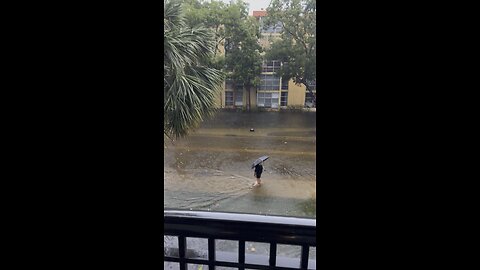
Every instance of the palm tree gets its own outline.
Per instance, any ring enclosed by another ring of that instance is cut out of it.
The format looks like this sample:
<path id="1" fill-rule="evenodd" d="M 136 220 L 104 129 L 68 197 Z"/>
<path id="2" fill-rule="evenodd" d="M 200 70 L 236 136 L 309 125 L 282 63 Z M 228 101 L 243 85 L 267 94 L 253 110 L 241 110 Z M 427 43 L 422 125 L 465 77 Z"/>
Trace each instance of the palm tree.
<path id="1" fill-rule="evenodd" d="M 196 127 L 207 117 L 213 115 L 216 95 L 219 90 L 224 79 L 224 74 L 219 70 L 209 67 L 208 64 L 215 50 L 215 39 L 213 34 L 210 30 L 200 26 L 192 28 L 187 27 L 184 20 L 180 2 L 172 0 L 164 0 L 164 133 L 168 138 L 186 136 L 190 130 Z"/>

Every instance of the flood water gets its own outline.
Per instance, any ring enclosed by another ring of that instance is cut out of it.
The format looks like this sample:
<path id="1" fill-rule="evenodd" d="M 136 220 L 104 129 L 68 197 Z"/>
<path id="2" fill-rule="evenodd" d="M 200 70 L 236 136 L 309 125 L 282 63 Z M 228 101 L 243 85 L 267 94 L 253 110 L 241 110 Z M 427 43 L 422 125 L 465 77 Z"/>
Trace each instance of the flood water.
<path id="1" fill-rule="evenodd" d="M 215 117 L 204 122 L 201 127 L 187 137 L 173 142 L 167 141 L 164 150 L 164 209 L 175 209 L 202 210 L 307 217 L 316 218 L 316 112 L 235 112 L 219 111 Z M 262 187 L 251 188 L 255 179 L 251 165 L 254 160 L 263 155 L 271 156 L 264 164 L 264 171 L 262 175 Z M 253 128 L 254 132 L 249 131 Z"/>

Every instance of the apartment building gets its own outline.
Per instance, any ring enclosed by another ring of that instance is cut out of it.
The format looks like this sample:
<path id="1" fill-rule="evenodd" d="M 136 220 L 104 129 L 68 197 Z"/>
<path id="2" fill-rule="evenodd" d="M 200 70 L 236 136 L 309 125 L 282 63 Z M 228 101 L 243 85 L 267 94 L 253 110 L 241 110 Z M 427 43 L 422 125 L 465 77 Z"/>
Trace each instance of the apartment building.
<path id="1" fill-rule="evenodd" d="M 245 90 L 241 84 L 235 86 L 232 81 L 226 80 L 223 89 L 218 98 L 218 106 L 221 108 L 247 108 L 248 105 L 252 109 L 276 109 L 293 107 L 297 108 L 306 107 L 313 107 L 312 98 L 304 85 L 297 85 L 291 80 L 285 80 L 275 75 L 275 73 L 284 64 L 279 61 L 263 61 L 260 77 L 260 84 L 255 88 L 250 89 L 250 91 Z M 260 25 L 260 31 L 262 35 L 258 42 L 263 48 L 268 48 L 271 39 L 280 38 L 280 34 L 282 29 L 280 24 L 264 29 L 263 24 L 264 17 L 268 14 L 262 9 L 261 11 L 253 11 L 253 15 L 258 21 Z M 313 82 L 314 93 L 316 90 L 316 86 Z"/>

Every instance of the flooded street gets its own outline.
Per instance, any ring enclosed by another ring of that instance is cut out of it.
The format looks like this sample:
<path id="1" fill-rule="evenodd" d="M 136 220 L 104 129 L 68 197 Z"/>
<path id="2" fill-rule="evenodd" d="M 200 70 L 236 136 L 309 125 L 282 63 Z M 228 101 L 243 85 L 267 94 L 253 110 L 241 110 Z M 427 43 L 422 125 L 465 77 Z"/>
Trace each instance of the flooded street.
<path id="1" fill-rule="evenodd" d="M 164 150 L 164 208 L 236 212 L 309 217 L 316 218 L 316 112 L 231 112 L 221 111 L 213 118 L 203 123 L 200 128 L 187 137 L 174 142 L 167 141 Z M 251 188 L 255 180 L 251 166 L 253 161 L 263 155 L 271 156 L 264 164 L 261 187 Z M 252 127 L 255 131 L 251 132 Z"/>

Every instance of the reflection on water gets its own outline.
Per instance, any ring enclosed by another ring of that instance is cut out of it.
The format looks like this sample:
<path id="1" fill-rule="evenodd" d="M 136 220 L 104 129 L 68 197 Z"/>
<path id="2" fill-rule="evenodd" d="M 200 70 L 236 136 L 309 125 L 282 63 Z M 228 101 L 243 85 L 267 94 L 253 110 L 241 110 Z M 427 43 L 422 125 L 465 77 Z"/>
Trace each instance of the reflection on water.
<path id="1" fill-rule="evenodd" d="M 213 118 L 203 123 L 201 127 L 188 137 L 174 142 L 167 142 L 164 154 L 164 208 L 203 210 L 311 217 L 316 217 L 316 114 L 311 112 L 220 112 Z M 258 188 L 250 188 L 255 180 L 250 164 L 261 155 L 271 156 L 264 164 L 265 171 L 262 175 L 262 186 Z M 254 132 L 249 131 L 253 128 Z"/>

